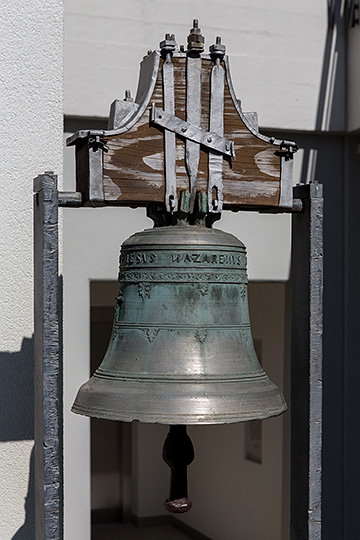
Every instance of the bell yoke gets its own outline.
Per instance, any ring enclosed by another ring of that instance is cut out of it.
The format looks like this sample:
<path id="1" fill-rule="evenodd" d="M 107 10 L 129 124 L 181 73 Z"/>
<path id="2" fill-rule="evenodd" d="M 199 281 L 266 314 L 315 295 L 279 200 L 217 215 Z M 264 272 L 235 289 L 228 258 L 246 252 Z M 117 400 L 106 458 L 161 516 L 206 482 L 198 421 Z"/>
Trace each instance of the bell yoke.
<path id="1" fill-rule="evenodd" d="M 271 382 L 258 361 L 251 333 L 248 304 L 246 253 L 245 245 L 234 236 L 211 227 L 225 209 L 270 207 L 275 211 L 292 209 L 292 157 L 297 148 L 294 143 L 259 134 L 256 113 L 244 113 L 233 89 L 225 47 L 218 36 L 209 54 L 202 55 L 205 42 L 196 19 L 188 37 L 187 50 L 177 48 L 174 34 L 167 34 L 160 44 L 160 51 L 149 52 L 142 62 L 138 92 L 134 102 L 128 90 L 124 101 L 116 100 L 111 106 L 108 131 L 81 131 L 71 137 L 67 143 L 76 145 L 78 169 L 78 189 L 82 194 L 84 204 L 99 206 L 107 204 L 146 205 L 156 227 L 135 234 L 126 240 L 121 247 L 118 291 L 112 336 L 104 359 L 89 381 L 81 386 L 72 408 L 74 413 L 112 420 L 170 424 L 170 430 L 164 446 L 163 458 L 171 468 L 171 494 L 165 505 L 170 512 L 184 512 L 192 508 L 187 493 L 186 467 L 195 457 L 191 442 L 186 432 L 186 425 L 234 423 L 280 415 L 287 407 L 281 391 Z"/>

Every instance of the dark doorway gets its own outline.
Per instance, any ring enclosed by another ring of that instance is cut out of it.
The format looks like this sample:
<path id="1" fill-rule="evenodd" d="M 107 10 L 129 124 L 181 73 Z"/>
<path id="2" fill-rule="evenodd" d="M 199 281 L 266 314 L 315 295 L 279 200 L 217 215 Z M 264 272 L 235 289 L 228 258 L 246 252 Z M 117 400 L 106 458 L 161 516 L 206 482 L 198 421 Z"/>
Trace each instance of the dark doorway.
<path id="1" fill-rule="evenodd" d="M 91 418 L 91 500 L 92 524 L 104 523 L 127 522 L 131 520 L 131 424 Z M 106 351 L 111 336 L 114 313 L 115 298 L 117 293 L 117 282 L 92 282 L 90 287 L 91 347 L 91 375 L 100 364 Z"/>

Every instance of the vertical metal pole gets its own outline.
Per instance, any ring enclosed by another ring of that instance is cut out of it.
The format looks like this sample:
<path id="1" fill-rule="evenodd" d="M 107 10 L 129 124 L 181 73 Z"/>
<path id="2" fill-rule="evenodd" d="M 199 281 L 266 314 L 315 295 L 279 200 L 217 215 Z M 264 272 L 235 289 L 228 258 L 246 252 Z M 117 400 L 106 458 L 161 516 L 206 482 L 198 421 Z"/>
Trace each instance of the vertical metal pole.
<path id="1" fill-rule="evenodd" d="M 35 540 L 61 540 L 63 536 L 63 515 L 62 414 L 62 374 L 60 337 L 58 255 L 58 205 L 57 176 L 50 173 L 46 173 L 34 179 L 34 292 L 35 338 L 35 375 L 34 380 L 35 390 Z"/>
<path id="2" fill-rule="evenodd" d="M 296 186 L 294 190 L 294 198 L 300 198 L 303 202 L 303 212 L 293 214 L 292 223 L 292 268 L 291 272 L 292 294 L 292 351 L 291 374 L 291 540 L 321 540 L 321 512 L 322 428 L 322 336 L 323 314 L 322 298 L 323 294 L 323 208 L 322 185 L 314 182 L 306 185 Z"/>

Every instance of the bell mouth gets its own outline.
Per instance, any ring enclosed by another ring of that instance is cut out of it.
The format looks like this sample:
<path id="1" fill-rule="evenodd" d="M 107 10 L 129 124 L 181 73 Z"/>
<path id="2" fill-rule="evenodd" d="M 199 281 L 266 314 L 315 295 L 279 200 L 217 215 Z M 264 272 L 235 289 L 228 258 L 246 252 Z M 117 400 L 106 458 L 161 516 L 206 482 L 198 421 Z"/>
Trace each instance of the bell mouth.
<path id="1" fill-rule="evenodd" d="M 154 423 L 176 425 L 198 425 L 235 423 L 257 419 L 264 419 L 282 414 L 288 408 L 281 392 L 264 373 L 264 377 L 236 381 L 186 382 L 154 380 L 150 382 L 129 380 L 125 381 L 103 379 L 94 376 L 80 388 L 72 409 L 74 413 L 91 417 L 128 422 L 136 420 L 145 423 Z"/>

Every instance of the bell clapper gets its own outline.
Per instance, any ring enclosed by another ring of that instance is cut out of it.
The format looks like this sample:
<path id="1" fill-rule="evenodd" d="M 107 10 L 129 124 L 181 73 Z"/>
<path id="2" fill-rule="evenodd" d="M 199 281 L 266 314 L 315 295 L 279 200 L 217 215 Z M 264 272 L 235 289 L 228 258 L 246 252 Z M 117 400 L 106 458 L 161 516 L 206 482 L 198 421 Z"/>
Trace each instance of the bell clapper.
<path id="1" fill-rule="evenodd" d="M 188 497 L 187 476 L 187 467 L 194 459 L 194 449 L 191 440 L 186 431 L 186 426 L 182 425 L 171 425 L 163 447 L 163 460 L 171 469 L 170 496 L 164 503 L 167 510 L 173 513 L 185 513 L 191 509 L 192 504 Z"/>

